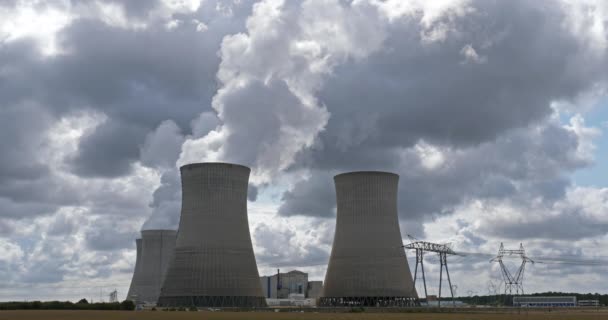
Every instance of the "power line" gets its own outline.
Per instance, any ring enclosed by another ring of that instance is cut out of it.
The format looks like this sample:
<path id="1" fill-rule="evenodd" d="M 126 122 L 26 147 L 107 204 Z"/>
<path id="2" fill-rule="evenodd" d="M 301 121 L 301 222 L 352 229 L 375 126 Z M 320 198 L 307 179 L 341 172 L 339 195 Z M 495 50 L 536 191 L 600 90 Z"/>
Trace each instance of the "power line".
<path id="1" fill-rule="evenodd" d="M 536 256 L 527 256 L 531 259 L 536 263 L 547 264 L 568 264 L 587 265 L 591 266 L 598 265 L 604 265 L 608 264 L 608 259 L 573 259 L 568 256 L 556 256 L 552 257 Z M 457 251 L 457 255 L 458 254 L 466 258 L 467 257 L 473 258 L 477 257 L 481 259 L 484 258 L 491 258 L 495 257 L 495 254 L 488 253 L 482 252 L 471 252 Z M 507 259 L 511 258 L 516 259 L 520 258 L 513 256 L 504 256 L 503 259 Z M 603 258 L 602 256 L 597 258 Z"/>

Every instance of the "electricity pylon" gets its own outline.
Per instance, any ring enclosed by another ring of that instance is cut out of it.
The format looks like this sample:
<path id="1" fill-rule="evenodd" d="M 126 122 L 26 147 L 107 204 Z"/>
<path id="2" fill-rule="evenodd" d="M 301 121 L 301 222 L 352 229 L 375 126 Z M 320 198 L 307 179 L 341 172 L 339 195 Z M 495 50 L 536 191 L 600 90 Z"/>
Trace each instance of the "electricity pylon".
<path id="1" fill-rule="evenodd" d="M 502 277 L 504 284 L 504 289 L 505 295 L 512 295 L 514 291 L 516 295 L 523 295 L 524 293 L 523 283 L 525 267 L 528 262 L 533 263 L 535 262 L 526 256 L 523 244 L 520 243 L 520 248 L 513 250 L 504 249 L 503 243 L 501 243 L 497 256 L 489 261 L 492 262 L 498 262 L 500 266 Z M 521 264 L 514 274 L 511 273 L 502 260 L 506 256 L 518 256 L 521 260 Z"/>
<path id="2" fill-rule="evenodd" d="M 451 281 L 448 269 L 447 260 L 447 255 L 459 255 L 451 249 L 448 244 L 440 244 L 423 241 L 420 241 L 409 235 L 407 236 L 412 242 L 402 247 L 413 250 L 416 250 L 416 263 L 414 275 L 414 290 L 415 288 L 418 269 L 418 265 L 420 264 L 425 293 L 425 298 L 428 298 L 423 259 L 425 251 L 438 253 L 440 261 L 439 293 L 438 296 L 438 306 L 441 307 L 441 299 L 442 283 L 443 269 L 445 269 L 452 299 L 453 306 L 455 306 L 453 287 Z"/>

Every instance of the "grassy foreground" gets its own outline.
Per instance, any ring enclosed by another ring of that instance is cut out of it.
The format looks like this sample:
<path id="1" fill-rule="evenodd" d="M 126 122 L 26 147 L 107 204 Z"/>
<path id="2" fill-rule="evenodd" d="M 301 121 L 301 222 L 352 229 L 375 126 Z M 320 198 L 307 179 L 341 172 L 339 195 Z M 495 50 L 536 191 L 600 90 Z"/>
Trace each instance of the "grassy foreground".
<path id="1" fill-rule="evenodd" d="M 192 312 L 181 312 L 143 311 L 139 312 L 129 311 L 103 311 L 81 310 L 12 310 L 8 311 L 0 311 L 0 320 L 106 320 L 134 320 L 187 319 L 232 320 L 243 319 L 260 320 L 264 319 L 277 320 L 334 320 L 381 320 L 386 319 L 390 320 L 403 319 L 438 320 L 501 320 L 505 319 L 548 320 L 591 320 L 608 319 L 608 310 L 564 310 L 517 312 L 517 310 L 499 313 L 484 313 L 480 312 L 468 313 L 463 312 L 455 313 L 374 313 L 370 312 L 362 313 L 316 313 L 308 312 L 304 313 L 244 312 L 210 312 L 206 311 Z"/>

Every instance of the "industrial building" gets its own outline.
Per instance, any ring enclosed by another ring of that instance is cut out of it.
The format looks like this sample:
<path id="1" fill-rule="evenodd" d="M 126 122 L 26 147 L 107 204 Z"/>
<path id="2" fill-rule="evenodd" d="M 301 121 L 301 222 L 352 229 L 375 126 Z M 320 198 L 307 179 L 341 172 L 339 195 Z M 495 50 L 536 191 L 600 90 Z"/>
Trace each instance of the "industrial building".
<path id="1" fill-rule="evenodd" d="M 260 277 L 260 281 L 265 298 L 287 299 L 290 294 L 300 294 L 305 296 L 308 283 L 308 274 L 297 270 L 294 270 L 286 273 L 280 273 L 270 276 L 264 276 Z"/>
<path id="2" fill-rule="evenodd" d="M 516 307 L 577 307 L 577 300 L 575 296 L 514 296 L 513 299 L 513 306 Z"/>
<path id="3" fill-rule="evenodd" d="M 170 265 L 158 302 L 158 306 L 241 307 L 263 307 L 267 305 L 263 295 L 251 240 L 247 214 L 247 194 L 250 169 L 241 165 L 222 163 L 194 163 L 180 167 L 182 186 L 182 210 L 174 257 Z"/>
<path id="4" fill-rule="evenodd" d="M 167 270 L 167 267 L 172 257 L 176 238 L 176 230 L 143 230 L 141 233 L 142 237 L 140 243 L 136 240 L 140 252 L 139 257 L 136 261 L 136 266 L 130 290 L 127 298 L 139 304 L 155 304 L 159 296 L 161 287 Z"/>
<path id="5" fill-rule="evenodd" d="M 386 172 L 367 171 L 340 174 L 334 177 L 337 202 L 337 219 L 334 239 L 320 304 L 324 306 L 407 306 L 416 303 L 417 295 L 403 247 L 397 212 L 397 195 L 399 175 Z"/>
<path id="6" fill-rule="evenodd" d="M 134 285 L 138 280 L 140 276 L 142 247 L 142 239 L 136 239 L 136 261 L 133 274 L 132 279 L 127 296 L 127 300 L 135 301 L 137 296 L 138 296 L 137 291 L 137 287 Z"/>
<path id="7" fill-rule="evenodd" d="M 320 297 L 323 281 L 308 281 L 308 274 L 297 270 L 293 270 L 285 273 L 279 273 L 269 276 L 264 276 L 260 277 L 260 281 L 265 298 L 278 299 L 288 299 L 295 296 L 300 296 L 303 298 L 310 298 L 315 299 Z"/>
<path id="8" fill-rule="evenodd" d="M 322 294 L 323 286 L 323 281 L 309 281 L 308 284 L 307 288 L 306 295 L 307 298 L 316 299 L 320 298 Z"/>
<path id="9" fill-rule="evenodd" d="M 600 304 L 599 300 L 593 299 L 591 300 L 578 300 L 578 306 L 581 307 L 599 307 L 600 305 Z"/>
<path id="10" fill-rule="evenodd" d="M 305 298 L 303 294 L 290 294 L 288 298 L 281 299 L 271 298 L 267 298 L 266 301 L 268 306 L 271 307 L 279 306 L 284 307 L 312 307 L 316 306 L 317 300 L 312 298 Z"/>

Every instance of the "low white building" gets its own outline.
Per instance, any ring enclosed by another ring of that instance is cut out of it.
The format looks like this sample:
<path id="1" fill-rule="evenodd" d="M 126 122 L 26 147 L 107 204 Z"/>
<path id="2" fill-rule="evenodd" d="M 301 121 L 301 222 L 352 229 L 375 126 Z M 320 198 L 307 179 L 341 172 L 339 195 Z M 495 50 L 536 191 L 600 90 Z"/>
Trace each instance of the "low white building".
<path id="1" fill-rule="evenodd" d="M 578 306 L 583 307 L 596 307 L 600 306 L 600 304 L 599 300 L 579 300 L 578 302 Z"/>
<path id="2" fill-rule="evenodd" d="M 517 296 L 513 298 L 513 306 L 516 307 L 577 307 L 577 300 L 575 296 Z"/>
<path id="3" fill-rule="evenodd" d="M 300 297 L 302 298 L 297 298 L 279 299 L 267 298 L 266 301 L 269 307 L 311 307 L 316 305 L 316 299 L 311 299 Z"/>
<path id="4" fill-rule="evenodd" d="M 289 299 L 292 295 L 301 296 L 302 299 L 307 298 L 315 299 L 319 298 L 322 292 L 323 285 L 323 281 L 308 281 L 308 274 L 297 270 L 293 270 L 285 273 L 280 273 L 268 276 L 264 276 L 260 277 L 260 281 L 264 295 L 268 299 Z"/>
<path id="5" fill-rule="evenodd" d="M 285 273 L 280 273 L 273 275 L 260 277 L 260 280 L 263 291 L 266 298 L 283 299 L 287 299 L 290 293 L 306 294 L 308 283 L 308 274 L 297 270 L 295 270 Z"/>

